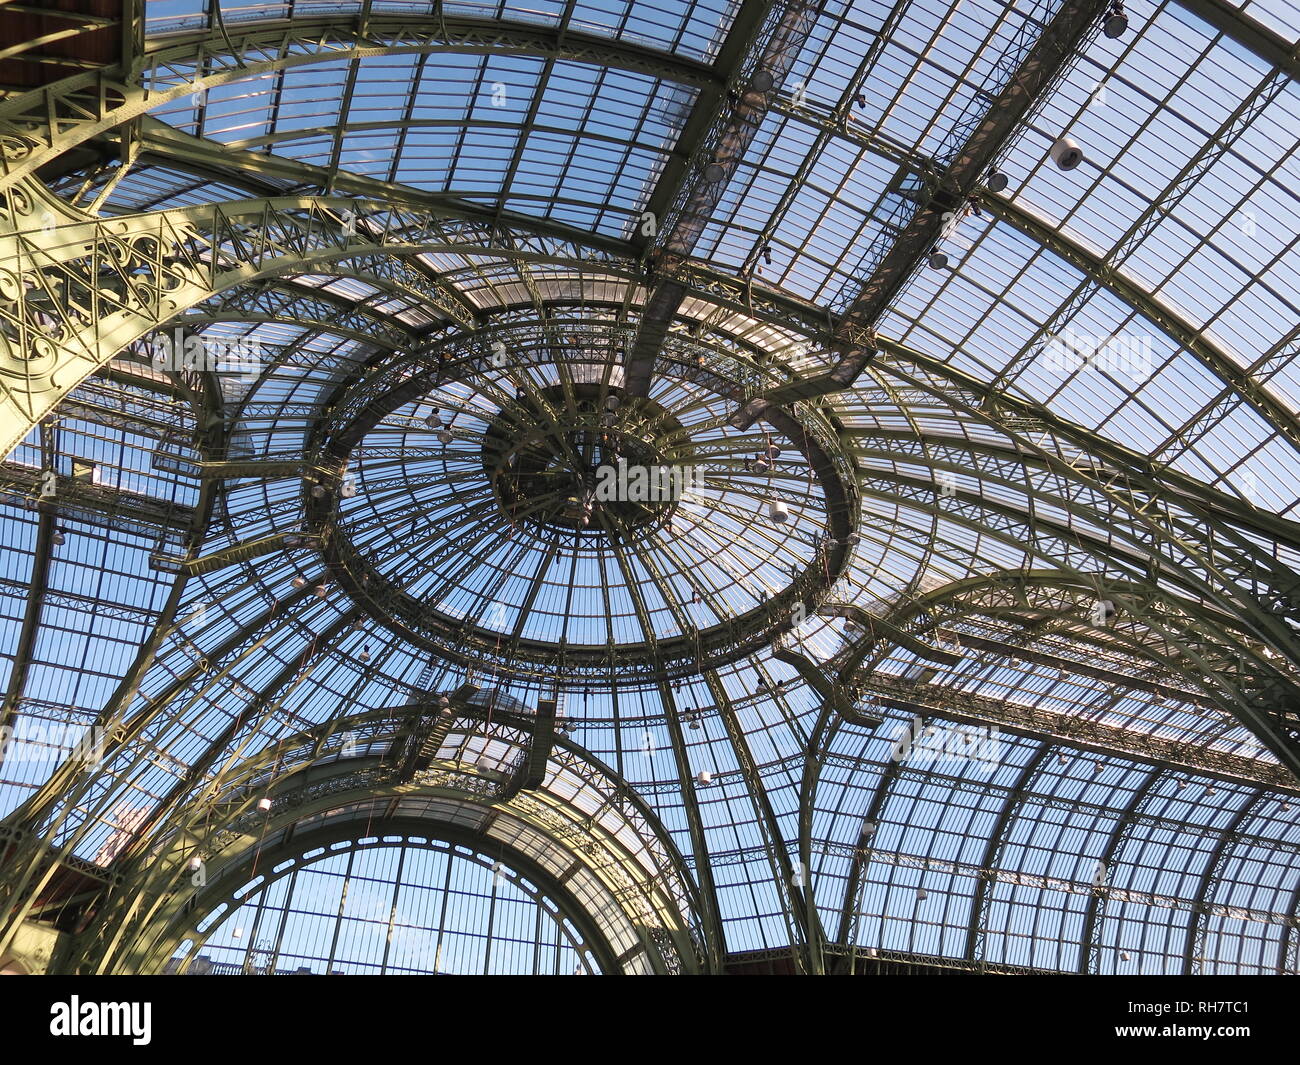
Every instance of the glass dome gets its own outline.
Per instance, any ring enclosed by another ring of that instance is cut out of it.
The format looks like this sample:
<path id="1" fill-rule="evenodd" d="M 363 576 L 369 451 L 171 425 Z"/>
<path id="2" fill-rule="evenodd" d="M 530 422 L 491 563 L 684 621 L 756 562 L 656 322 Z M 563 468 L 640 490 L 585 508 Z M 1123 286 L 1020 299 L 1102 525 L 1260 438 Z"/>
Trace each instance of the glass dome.
<path id="1" fill-rule="evenodd" d="M 1191 0 L 1128 4 L 1120 27 L 1111 0 L 478 3 L 147 0 L 135 24 L 107 21 L 62 44 L 37 34 L 1 61 L 0 407 L 4 411 L 1 814 L 0 969 L 34 921 L 71 928 L 67 966 L 82 972 L 299 970 L 731 972 L 1297 973 L 1300 938 L 1300 438 L 1295 210 L 1300 10 L 1287 0 Z M 385 954 L 393 925 L 338 910 L 340 885 L 363 882 L 392 909 L 416 897 L 462 916 L 404 922 L 425 937 L 457 929 L 460 954 L 406 963 Z"/>

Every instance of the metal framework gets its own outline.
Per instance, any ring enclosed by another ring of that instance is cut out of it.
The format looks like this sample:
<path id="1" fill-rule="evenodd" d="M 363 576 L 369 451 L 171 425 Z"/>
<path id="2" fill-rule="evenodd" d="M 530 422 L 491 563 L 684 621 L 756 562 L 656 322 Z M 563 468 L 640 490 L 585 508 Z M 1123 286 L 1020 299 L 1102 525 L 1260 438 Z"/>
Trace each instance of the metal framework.
<path id="1" fill-rule="evenodd" d="M 1288 197 L 1257 144 L 1295 100 L 1296 52 L 1276 31 L 1220 0 L 1157 4 L 1116 41 L 1097 34 L 1110 2 L 900 3 L 885 11 L 796 3 L 656 5 L 655 16 L 473 19 L 421 4 L 302 9 L 285 18 L 202 16 L 83 19 L 7 52 L 0 69 L 0 511 L 6 526 L 0 820 L 0 958 L 28 920 L 60 928 L 80 972 L 140 972 L 190 965 L 256 870 L 281 865 L 292 886 L 321 846 L 365 850 L 386 833 L 493 855 L 537 886 L 601 972 L 726 972 L 781 959 L 791 972 L 882 971 L 903 964 L 986 972 L 1295 972 L 1300 891 L 1300 530 L 1294 486 L 1300 431 L 1289 370 L 1299 342 L 1285 263 L 1297 253 Z M 600 497 L 597 478 L 630 466 L 695 471 L 688 498 Z M 1065 131 L 1084 143 L 1085 163 L 1063 174 L 1042 156 Z M 1106 363 L 1121 337 L 1143 365 Z M 293 954 L 282 919 L 270 955 Z"/>

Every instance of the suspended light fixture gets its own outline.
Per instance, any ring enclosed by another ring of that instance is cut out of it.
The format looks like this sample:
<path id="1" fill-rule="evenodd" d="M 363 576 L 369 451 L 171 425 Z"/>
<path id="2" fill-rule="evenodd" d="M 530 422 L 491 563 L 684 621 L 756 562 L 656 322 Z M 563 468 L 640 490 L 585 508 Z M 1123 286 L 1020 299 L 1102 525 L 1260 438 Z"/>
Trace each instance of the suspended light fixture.
<path id="1" fill-rule="evenodd" d="M 986 188 L 991 192 L 998 193 L 1002 192 L 1008 187 L 1009 179 L 1005 173 L 997 170 L 992 170 L 988 176 L 986 183 Z"/>
<path id="2" fill-rule="evenodd" d="M 327 489 L 323 486 L 318 484 L 312 486 L 310 490 L 310 495 L 316 499 L 323 499 L 327 494 Z"/>
<path id="3" fill-rule="evenodd" d="M 320 599 L 325 599 L 329 593 L 329 589 L 327 585 L 322 583 L 313 589 L 315 595 Z"/>
<path id="4" fill-rule="evenodd" d="M 699 784 L 703 786 L 709 785 L 712 781 L 712 775 L 709 771 L 703 770 L 696 775 L 696 779 Z"/>
<path id="5" fill-rule="evenodd" d="M 444 428 L 436 434 L 440 442 L 444 445 L 450 444 L 454 438 L 453 434 L 448 428 Z"/>
<path id="6" fill-rule="evenodd" d="M 1132 958 L 1128 952 L 1121 952 L 1120 957 L 1121 960 L 1127 962 Z"/>
<path id="7" fill-rule="evenodd" d="M 256 806 L 257 810 L 264 813 L 269 812 L 272 808 L 272 800 L 268 797 L 263 797 L 258 800 Z"/>
<path id="8" fill-rule="evenodd" d="M 371 655 L 368 648 L 364 648 L 358 655 L 358 660 L 362 663 L 368 663 L 371 659 Z"/>
<path id="9" fill-rule="evenodd" d="M 917 897 L 918 901 L 923 901 L 928 898 L 928 894 L 927 890 L 922 887 L 917 889 Z"/>
<path id="10" fill-rule="evenodd" d="M 867 105 L 867 101 L 865 93 L 860 92 L 856 94 L 856 102 L 858 106 L 863 109 L 866 109 Z"/>
<path id="11" fill-rule="evenodd" d="M 789 519 L 789 510 L 787 505 L 784 501 L 778 500 L 774 500 L 770 503 L 769 510 L 769 516 L 772 521 L 777 524 L 785 524 Z"/>
<path id="12" fill-rule="evenodd" d="M 768 70 L 759 69 L 752 77 L 750 83 L 751 90 L 761 93 L 767 93 L 773 88 L 775 83 L 772 75 Z"/>
<path id="13" fill-rule="evenodd" d="M 1116 39 L 1122 36 L 1128 29 L 1128 20 L 1122 2 L 1116 2 L 1109 11 L 1103 24 L 1103 34 L 1110 39 Z"/>
<path id="14" fill-rule="evenodd" d="M 1084 158 L 1082 149 L 1073 139 L 1063 134 L 1054 143 L 1050 151 L 1051 158 L 1060 170 L 1069 171 L 1078 167 Z"/>
<path id="15" fill-rule="evenodd" d="M 714 161 L 707 164 L 703 169 L 703 176 L 708 183 L 713 184 L 720 182 L 726 175 L 726 169 L 720 162 Z"/>
<path id="16" fill-rule="evenodd" d="M 944 253 L 936 246 L 931 252 L 928 258 L 928 264 L 931 269 L 938 270 L 944 269 L 948 266 L 949 260 L 948 256 Z"/>
<path id="17" fill-rule="evenodd" d="M 52 534 L 51 541 L 54 546 L 60 546 L 64 544 L 66 540 L 64 532 L 60 529 L 56 528 Z"/>
<path id="18" fill-rule="evenodd" d="M 308 582 L 306 578 L 300 575 L 294 578 L 291 583 L 294 588 L 299 589 L 305 588 Z"/>

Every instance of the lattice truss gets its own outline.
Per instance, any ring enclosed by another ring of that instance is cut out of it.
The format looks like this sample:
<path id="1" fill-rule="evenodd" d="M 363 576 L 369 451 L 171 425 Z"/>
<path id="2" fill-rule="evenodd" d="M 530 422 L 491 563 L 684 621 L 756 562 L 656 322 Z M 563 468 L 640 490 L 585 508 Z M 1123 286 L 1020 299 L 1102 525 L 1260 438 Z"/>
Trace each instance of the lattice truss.
<path id="1" fill-rule="evenodd" d="M 631 972 L 721 971 L 734 955 L 786 956 L 802 972 L 842 971 L 871 959 L 1003 972 L 1296 973 L 1300 926 L 1300 538 L 1296 207 L 1300 9 L 1262 0 L 1129 3 L 1117 36 L 1113 0 L 567 3 L 519 5 L 122 0 L 96 15 L 5 13 L 22 41 L 0 57 L 0 511 L 6 549 L 0 574 L 0 960 L 27 921 L 64 929 L 70 966 L 93 972 L 191 970 L 199 957 L 246 973 L 306 965 L 437 971 L 440 960 L 295 941 L 305 885 L 368 876 L 399 852 L 391 906 L 445 874 L 441 898 L 492 908 L 503 890 L 549 945 L 525 956 L 504 923 L 496 965 Z M 609 500 L 592 479 L 620 463 L 694 471 L 688 498 Z M 1055 164 L 1067 134 L 1083 154 L 1069 170 Z"/>

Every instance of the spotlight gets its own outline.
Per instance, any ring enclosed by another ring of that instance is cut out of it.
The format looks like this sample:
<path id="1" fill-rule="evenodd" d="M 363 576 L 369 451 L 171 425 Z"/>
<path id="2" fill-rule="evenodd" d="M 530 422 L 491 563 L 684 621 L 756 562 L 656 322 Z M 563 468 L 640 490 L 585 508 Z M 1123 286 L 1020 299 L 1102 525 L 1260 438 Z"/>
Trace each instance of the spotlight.
<path id="1" fill-rule="evenodd" d="M 1050 153 L 1052 159 L 1060 170 L 1065 171 L 1073 170 L 1082 162 L 1084 157 L 1081 147 L 1072 139 L 1065 135 L 1061 135 L 1053 144 Z"/>
<path id="2" fill-rule="evenodd" d="M 931 269 L 938 270 L 945 269 L 948 265 L 949 260 L 947 255 L 936 248 L 930 254 L 928 258 L 928 264 Z"/>
<path id="3" fill-rule="evenodd" d="M 696 779 L 699 784 L 706 786 L 712 782 L 712 775 L 709 771 L 703 770 L 697 774 Z"/>
<path id="4" fill-rule="evenodd" d="M 1116 3 L 1107 15 L 1103 24 L 1103 31 L 1106 38 L 1116 39 L 1122 36 L 1128 29 L 1128 21 L 1122 3 Z"/>
<path id="5" fill-rule="evenodd" d="M 1006 174 L 997 170 L 993 170 L 988 176 L 986 183 L 986 187 L 990 192 L 999 193 L 1003 191 L 1008 187 L 1009 179 Z"/>
<path id="6" fill-rule="evenodd" d="M 866 110 L 867 104 L 867 100 L 864 93 L 859 92 L 856 96 L 856 102 L 859 107 Z"/>
<path id="7" fill-rule="evenodd" d="M 703 176 L 708 183 L 713 184 L 720 182 L 726 175 L 726 169 L 721 163 L 715 162 L 710 162 L 703 168 Z"/>
<path id="8" fill-rule="evenodd" d="M 296 576 L 292 581 L 292 586 L 297 589 L 305 588 L 307 584 L 307 578 L 300 576 Z"/>
<path id="9" fill-rule="evenodd" d="M 314 587 L 314 592 L 317 598 L 324 599 L 329 595 L 329 588 L 324 584 Z"/>
<path id="10" fill-rule="evenodd" d="M 751 79 L 750 86 L 751 90 L 761 93 L 767 93 L 774 87 L 774 80 L 771 74 L 765 70 L 758 70 Z"/>
<path id="11" fill-rule="evenodd" d="M 59 529 L 55 529 L 52 535 L 51 539 L 53 546 L 60 546 L 64 544 L 66 539 L 64 532 Z"/>
<path id="12" fill-rule="evenodd" d="M 261 812 L 269 812 L 272 807 L 272 800 L 268 797 L 264 797 L 259 799 L 256 805 L 257 810 Z"/>
<path id="13" fill-rule="evenodd" d="M 450 444 L 454 438 L 452 433 L 449 429 L 443 428 L 437 435 L 440 442 L 444 445 Z"/>

